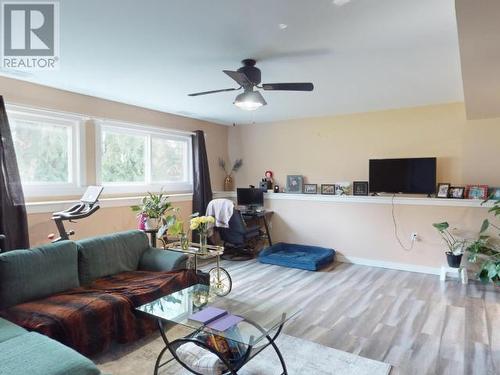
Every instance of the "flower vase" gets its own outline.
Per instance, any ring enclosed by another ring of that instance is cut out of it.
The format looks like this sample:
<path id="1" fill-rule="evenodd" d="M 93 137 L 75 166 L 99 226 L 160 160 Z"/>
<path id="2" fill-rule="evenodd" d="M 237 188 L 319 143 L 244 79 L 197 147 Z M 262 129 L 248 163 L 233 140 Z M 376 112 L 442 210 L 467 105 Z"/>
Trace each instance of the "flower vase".
<path id="1" fill-rule="evenodd" d="M 184 233 L 183 232 L 180 236 L 180 240 L 181 248 L 182 250 L 187 251 L 189 248 L 189 240 L 186 234 Z"/>
<path id="2" fill-rule="evenodd" d="M 224 191 L 232 191 L 234 188 L 234 183 L 233 179 L 231 175 L 226 175 L 225 179 L 224 180 Z"/>
<path id="3" fill-rule="evenodd" d="M 208 237 L 207 232 L 199 232 L 199 237 L 200 253 L 205 254 L 208 252 L 207 247 L 207 243 Z"/>

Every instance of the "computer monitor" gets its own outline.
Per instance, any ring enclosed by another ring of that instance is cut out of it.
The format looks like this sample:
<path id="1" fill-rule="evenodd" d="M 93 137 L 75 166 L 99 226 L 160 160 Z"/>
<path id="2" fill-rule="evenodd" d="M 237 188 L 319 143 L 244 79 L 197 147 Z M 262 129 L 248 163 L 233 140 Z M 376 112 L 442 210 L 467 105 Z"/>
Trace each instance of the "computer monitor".
<path id="1" fill-rule="evenodd" d="M 237 188 L 237 204 L 241 206 L 246 206 L 249 208 L 253 208 L 262 207 L 264 204 L 264 192 L 262 189 L 254 188 Z"/>

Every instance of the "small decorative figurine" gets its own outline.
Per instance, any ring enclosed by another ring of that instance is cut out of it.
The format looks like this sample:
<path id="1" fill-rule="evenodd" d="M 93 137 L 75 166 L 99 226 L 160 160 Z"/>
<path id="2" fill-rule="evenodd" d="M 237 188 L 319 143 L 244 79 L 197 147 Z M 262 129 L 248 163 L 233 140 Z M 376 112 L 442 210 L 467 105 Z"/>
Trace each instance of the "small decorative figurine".
<path id="1" fill-rule="evenodd" d="M 273 176 L 273 172 L 269 170 L 268 169 L 265 173 L 265 179 L 267 182 L 267 189 L 269 190 L 273 189 L 273 183 L 274 185 Z"/>

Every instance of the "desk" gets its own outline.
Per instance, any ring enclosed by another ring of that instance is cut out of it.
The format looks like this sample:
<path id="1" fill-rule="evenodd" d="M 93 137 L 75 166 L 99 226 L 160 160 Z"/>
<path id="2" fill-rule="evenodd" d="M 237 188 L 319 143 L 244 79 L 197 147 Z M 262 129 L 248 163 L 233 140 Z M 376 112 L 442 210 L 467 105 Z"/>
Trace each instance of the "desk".
<path id="1" fill-rule="evenodd" d="M 270 246 L 272 246 L 273 245 L 269 228 L 268 216 L 272 216 L 273 215 L 273 211 L 263 210 L 261 211 L 241 211 L 244 220 L 256 220 L 259 222 L 264 224 L 265 229 L 266 233 L 266 237 Z"/>

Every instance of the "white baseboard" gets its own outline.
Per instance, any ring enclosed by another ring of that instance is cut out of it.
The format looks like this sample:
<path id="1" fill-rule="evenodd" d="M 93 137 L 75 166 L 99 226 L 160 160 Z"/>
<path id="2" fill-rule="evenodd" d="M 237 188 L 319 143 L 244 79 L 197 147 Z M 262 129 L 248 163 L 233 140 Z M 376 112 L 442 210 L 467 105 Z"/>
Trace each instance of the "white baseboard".
<path id="1" fill-rule="evenodd" d="M 354 257 L 346 256 L 340 254 L 336 254 L 336 260 L 340 262 L 347 263 L 376 267 L 398 270 L 421 273 L 437 275 L 440 275 L 440 268 L 438 268 L 423 266 L 408 264 L 392 262 L 382 261 L 370 259 Z"/>

